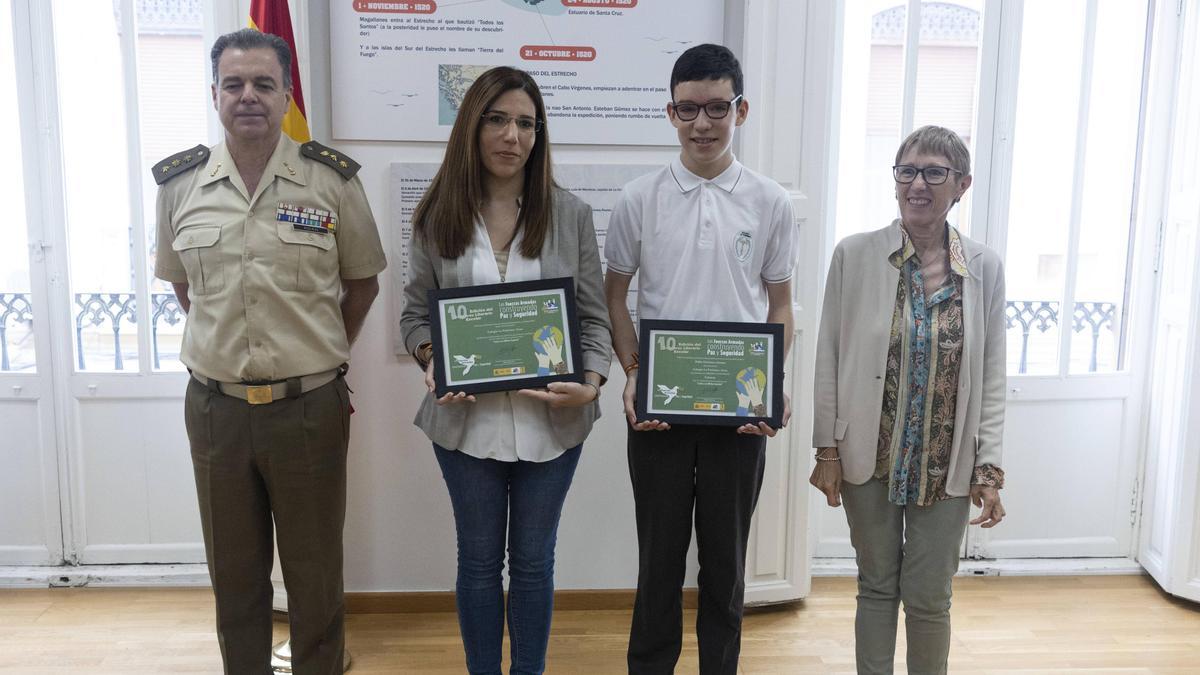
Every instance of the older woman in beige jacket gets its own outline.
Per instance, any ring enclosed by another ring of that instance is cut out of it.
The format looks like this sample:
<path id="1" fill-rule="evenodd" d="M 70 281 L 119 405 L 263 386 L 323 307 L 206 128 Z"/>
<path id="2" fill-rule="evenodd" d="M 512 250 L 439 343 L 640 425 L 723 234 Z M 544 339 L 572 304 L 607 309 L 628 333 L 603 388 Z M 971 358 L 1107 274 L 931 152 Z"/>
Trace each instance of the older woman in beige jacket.
<path id="1" fill-rule="evenodd" d="M 905 605 L 909 673 L 945 673 L 949 648 L 951 580 L 957 568 L 970 497 L 983 512 L 970 523 L 992 528 L 1005 517 L 999 494 L 1004 477 L 1000 467 L 1005 397 L 1005 304 L 1003 267 L 998 254 L 947 225 L 946 214 L 971 185 L 969 150 L 952 130 L 930 126 L 916 130 L 900 145 L 893 170 L 901 217 L 884 229 L 845 238 L 835 249 L 826 286 L 817 347 L 813 438 L 817 462 L 809 481 L 826 495 L 830 507 L 844 503 L 859 570 L 859 588 L 855 630 L 858 673 L 892 673 L 899 604 Z"/>

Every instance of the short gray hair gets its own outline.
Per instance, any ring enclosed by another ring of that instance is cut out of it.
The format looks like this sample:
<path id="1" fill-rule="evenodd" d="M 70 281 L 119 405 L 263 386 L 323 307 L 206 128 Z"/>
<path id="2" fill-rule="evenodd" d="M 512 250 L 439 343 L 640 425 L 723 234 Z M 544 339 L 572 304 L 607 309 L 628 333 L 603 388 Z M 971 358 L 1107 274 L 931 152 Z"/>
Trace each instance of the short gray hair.
<path id="1" fill-rule="evenodd" d="M 950 167 L 964 177 L 971 175 L 970 154 L 966 145 L 960 136 L 951 129 L 933 125 L 927 125 L 913 131 L 901 144 L 896 154 L 895 164 L 899 165 L 904 155 L 913 149 L 920 153 L 942 155 L 949 161 Z"/>
<path id="2" fill-rule="evenodd" d="M 214 83 L 218 82 L 218 64 L 221 56 L 226 49 L 233 48 L 242 50 L 259 49 L 270 49 L 274 51 L 281 67 L 283 80 L 282 85 L 285 90 L 292 86 L 291 71 L 292 58 L 290 46 L 279 36 L 261 32 L 251 28 L 244 28 L 237 31 L 220 36 L 214 43 L 211 52 L 211 57 Z"/>

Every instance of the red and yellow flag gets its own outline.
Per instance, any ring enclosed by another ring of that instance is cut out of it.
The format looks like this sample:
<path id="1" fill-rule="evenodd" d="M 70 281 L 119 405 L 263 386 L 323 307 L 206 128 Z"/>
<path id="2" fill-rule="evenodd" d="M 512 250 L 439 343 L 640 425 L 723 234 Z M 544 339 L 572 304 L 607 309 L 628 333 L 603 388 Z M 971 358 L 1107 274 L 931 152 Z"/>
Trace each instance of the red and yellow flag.
<path id="1" fill-rule="evenodd" d="M 305 109 L 298 66 L 299 61 L 289 11 L 288 0 L 251 0 L 249 15 L 249 26 L 261 32 L 279 36 L 288 44 L 292 55 L 291 72 L 292 90 L 292 101 L 282 123 L 282 131 L 300 144 L 311 140 Z"/>

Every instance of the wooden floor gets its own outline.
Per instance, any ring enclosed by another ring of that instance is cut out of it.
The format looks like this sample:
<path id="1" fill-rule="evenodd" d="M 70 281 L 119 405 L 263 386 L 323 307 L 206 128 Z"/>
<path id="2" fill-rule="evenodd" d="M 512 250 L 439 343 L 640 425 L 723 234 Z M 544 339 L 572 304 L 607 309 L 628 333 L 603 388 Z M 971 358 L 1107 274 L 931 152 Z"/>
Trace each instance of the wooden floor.
<path id="1" fill-rule="evenodd" d="M 1170 599 L 1146 577 L 1098 576 L 1090 577 L 1046 577 L 956 578 L 951 671 L 963 673 L 1200 673 L 1200 606 Z M 220 673 L 220 662 L 213 630 L 211 593 L 204 589 L 52 589 L 0 591 L 0 673 L 55 674 Z M 809 599 L 789 606 L 754 610 L 745 617 L 742 673 L 853 673 L 853 579 L 817 578 Z M 439 614 L 356 614 L 348 617 L 348 644 L 355 660 L 351 673 L 459 674 L 465 671 L 454 615 Z M 558 675 L 623 673 L 629 614 L 624 611 L 563 611 L 555 614 L 547 672 Z M 678 673 L 697 672 L 694 636 L 688 636 Z M 684 619 L 690 633 L 695 612 L 688 612 Z M 277 637 L 285 637 L 285 625 L 276 624 Z"/>

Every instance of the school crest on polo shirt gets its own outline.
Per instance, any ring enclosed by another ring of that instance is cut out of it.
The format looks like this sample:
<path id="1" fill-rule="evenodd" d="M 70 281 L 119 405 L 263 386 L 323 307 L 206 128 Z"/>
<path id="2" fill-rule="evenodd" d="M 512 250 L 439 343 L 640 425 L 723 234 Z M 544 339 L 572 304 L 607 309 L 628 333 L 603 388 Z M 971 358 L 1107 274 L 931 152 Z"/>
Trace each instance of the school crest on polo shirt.
<path id="1" fill-rule="evenodd" d="M 753 251 L 753 240 L 750 231 L 741 231 L 734 240 L 733 247 L 735 256 L 739 262 L 746 262 L 751 258 Z"/>

